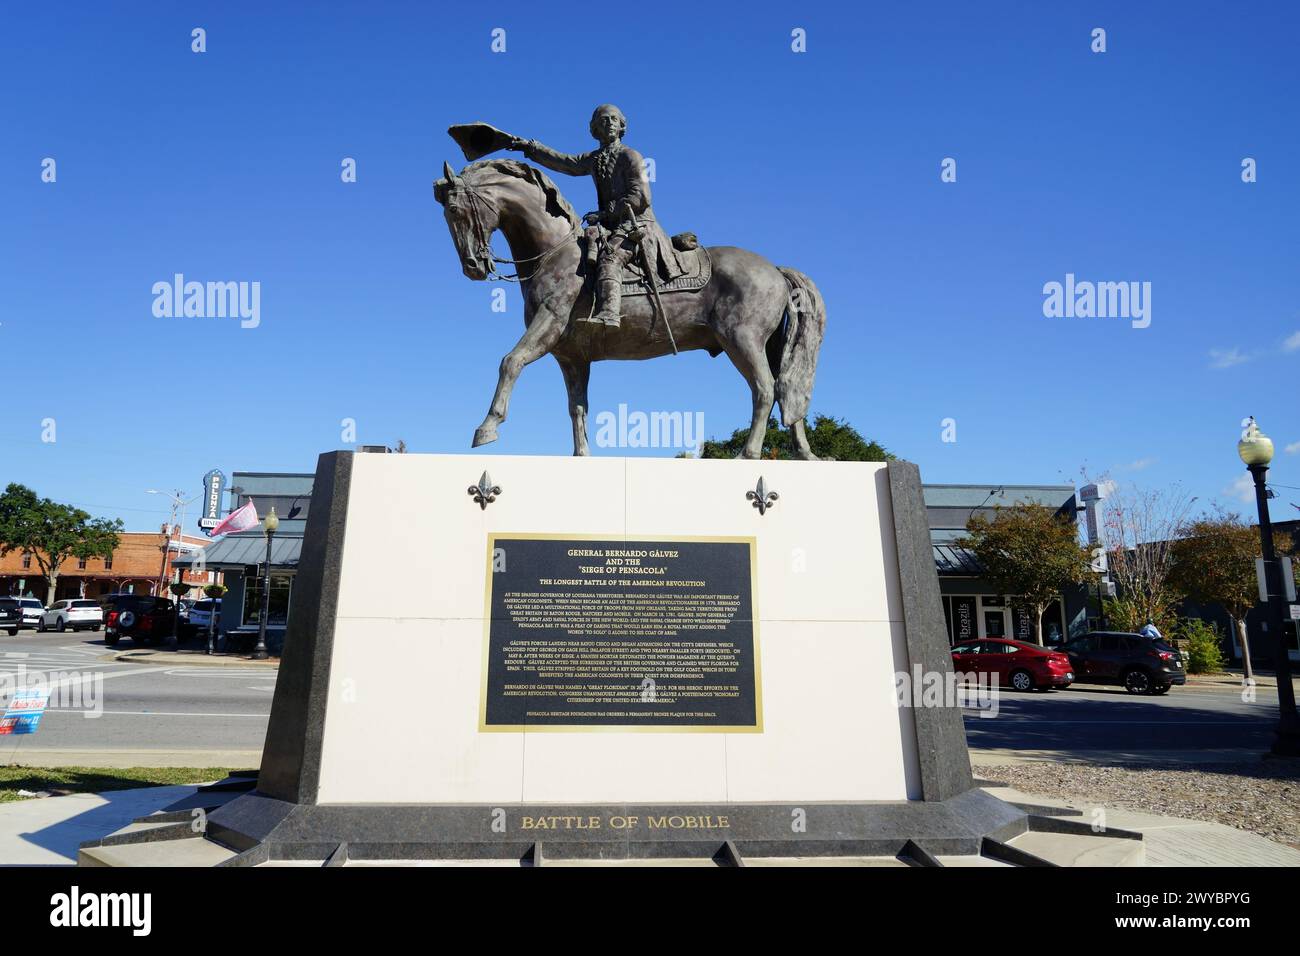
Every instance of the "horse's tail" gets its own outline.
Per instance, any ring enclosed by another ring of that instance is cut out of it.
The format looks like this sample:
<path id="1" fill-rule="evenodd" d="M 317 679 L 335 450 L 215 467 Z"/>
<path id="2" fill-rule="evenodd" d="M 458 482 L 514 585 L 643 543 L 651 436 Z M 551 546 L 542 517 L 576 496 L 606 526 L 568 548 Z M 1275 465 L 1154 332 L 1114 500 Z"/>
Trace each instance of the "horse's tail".
<path id="1" fill-rule="evenodd" d="M 775 398 L 780 404 L 783 423 L 787 428 L 805 418 L 808 412 L 818 356 L 824 333 L 826 317 L 824 302 L 814 283 L 805 274 L 793 269 L 778 266 L 790 289 L 781 336 L 780 360 L 772 364 L 775 377 Z"/>

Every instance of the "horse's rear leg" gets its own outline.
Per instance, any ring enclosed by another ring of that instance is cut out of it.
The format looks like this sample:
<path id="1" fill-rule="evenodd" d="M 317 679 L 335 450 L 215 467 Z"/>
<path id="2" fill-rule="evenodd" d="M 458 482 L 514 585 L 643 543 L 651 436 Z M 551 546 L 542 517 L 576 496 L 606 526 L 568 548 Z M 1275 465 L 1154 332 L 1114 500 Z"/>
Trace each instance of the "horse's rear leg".
<path id="1" fill-rule="evenodd" d="M 497 440 L 497 427 L 507 418 L 509 400 L 513 387 L 524 367 L 547 353 L 557 344 L 564 330 L 564 322 L 547 310 L 535 317 L 517 344 L 501 361 L 498 382 L 488 414 L 475 432 L 472 446 L 476 447 Z"/>
<path id="2" fill-rule="evenodd" d="M 805 431 L 805 423 L 803 419 L 798 419 L 791 428 L 791 434 L 793 442 L 793 452 L 796 459 L 816 461 L 820 459 L 813 452 L 809 444 Z"/>
<path id="3" fill-rule="evenodd" d="M 572 421 L 575 456 L 589 456 L 586 418 L 588 406 L 588 388 L 590 372 L 590 362 L 569 358 L 562 358 L 557 354 L 555 356 L 563 374 L 569 401 L 569 411 Z"/>
<path id="4" fill-rule="evenodd" d="M 737 458 L 760 459 L 768 421 L 775 401 L 775 381 L 766 356 L 765 343 L 752 340 L 749 336 L 723 343 L 726 353 L 751 387 L 753 406 L 751 428 L 744 448 Z"/>

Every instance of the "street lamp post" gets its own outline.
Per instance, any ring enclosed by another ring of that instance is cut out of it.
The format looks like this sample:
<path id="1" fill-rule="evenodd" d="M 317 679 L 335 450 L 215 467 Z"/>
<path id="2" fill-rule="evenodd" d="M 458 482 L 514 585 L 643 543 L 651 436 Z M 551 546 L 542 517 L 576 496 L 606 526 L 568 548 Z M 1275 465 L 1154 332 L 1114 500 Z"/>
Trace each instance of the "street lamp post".
<path id="1" fill-rule="evenodd" d="M 1255 421 L 1251 416 L 1238 444 L 1238 452 L 1254 480 L 1267 594 L 1267 625 L 1271 634 L 1280 713 L 1272 752 L 1279 756 L 1300 756 L 1300 717 L 1297 713 L 1284 625 L 1283 604 L 1284 592 L 1280 566 L 1276 558 L 1267 501 L 1266 476 L 1273 454 L 1273 442 L 1260 431 Z"/>
<path id="2" fill-rule="evenodd" d="M 266 660 L 268 656 L 266 641 L 267 627 L 270 593 L 270 579 L 272 543 L 274 534 L 278 528 L 278 518 L 273 507 L 263 520 L 264 533 L 266 538 L 266 545 L 265 568 L 258 640 L 252 654 L 252 660 Z"/>

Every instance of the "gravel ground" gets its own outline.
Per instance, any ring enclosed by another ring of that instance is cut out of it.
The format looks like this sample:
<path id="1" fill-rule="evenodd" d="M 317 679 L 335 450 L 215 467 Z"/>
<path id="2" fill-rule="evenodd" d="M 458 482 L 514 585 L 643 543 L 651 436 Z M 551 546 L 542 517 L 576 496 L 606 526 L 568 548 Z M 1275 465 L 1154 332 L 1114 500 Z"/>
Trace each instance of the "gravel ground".
<path id="1" fill-rule="evenodd" d="M 1300 849 L 1300 759 L 1272 759 L 1258 763 L 1204 764 L 1185 769 L 1166 766 L 1102 766 L 1045 762 L 976 767 L 976 776 L 982 780 L 1002 782 L 1022 792 L 1189 819 L 1216 822 L 1259 834 L 1271 840 Z"/>

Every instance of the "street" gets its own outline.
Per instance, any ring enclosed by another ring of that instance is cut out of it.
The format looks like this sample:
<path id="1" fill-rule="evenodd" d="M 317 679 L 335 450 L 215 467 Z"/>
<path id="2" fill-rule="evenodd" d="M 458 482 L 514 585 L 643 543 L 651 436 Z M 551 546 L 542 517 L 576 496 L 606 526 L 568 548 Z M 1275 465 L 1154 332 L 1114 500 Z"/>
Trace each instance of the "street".
<path id="1" fill-rule="evenodd" d="M 83 698 L 95 703 L 97 675 L 103 675 L 98 717 L 83 708 L 48 708 L 36 734 L 12 736 L 0 742 L 0 761 L 124 766 L 132 764 L 196 766 L 222 764 L 235 760 L 242 766 L 255 766 L 262 747 L 275 683 L 275 668 L 261 666 L 217 665 L 165 666 L 99 660 L 110 652 L 103 644 L 102 632 L 39 634 L 29 630 L 0 639 L 0 680 L 31 682 L 38 673 L 67 684 L 80 682 Z M 118 650 L 132 650 L 128 643 Z"/>
<path id="2" fill-rule="evenodd" d="M 983 719 L 968 710 L 965 721 L 968 742 L 974 759 L 986 752 L 1065 756 L 1077 759 L 1186 760 L 1253 758 L 1268 750 L 1278 715 L 1276 689 L 1257 687 L 1255 702 L 1243 703 L 1239 687 L 1190 683 L 1159 697 L 1130 695 L 1120 687 L 1076 684 L 1063 691 L 1020 693 L 1004 689 L 1000 695 L 998 716 Z"/>
<path id="3" fill-rule="evenodd" d="M 36 734 L 11 737 L 0 744 L 0 762 L 83 763 L 124 766 L 132 763 L 200 766 L 233 762 L 255 767 L 263 744 L 275 683 L 275 668 L 235 664 L 154 664 L 100 660 L 109 654 L 99 632 L 43 634 L 23 630 L 17 637 L 0 639 L 0 675 L 53 674 L 102 675 L 101 714 L 89 717 L 84 708 L 50 707 Z M 1116 687 L 1076 684 L 1068 690 L 1039 693 L 1001 692 L 997 717 L 985 719 L 967 711 L 965 723 L 973 757 L 1015 754 L 1116 760 L 1203 760 L 1253 756 L 1268 750 L 1276 717 L 1276 690 L 1259 687 L 1255 703 L 1243 703 L 1238 689 L 1222 685 L 1187 685 L 1161 697 L 1133 696 Z M 135 648 L 126 643 L 117 649 L 128 653 Z"/>

